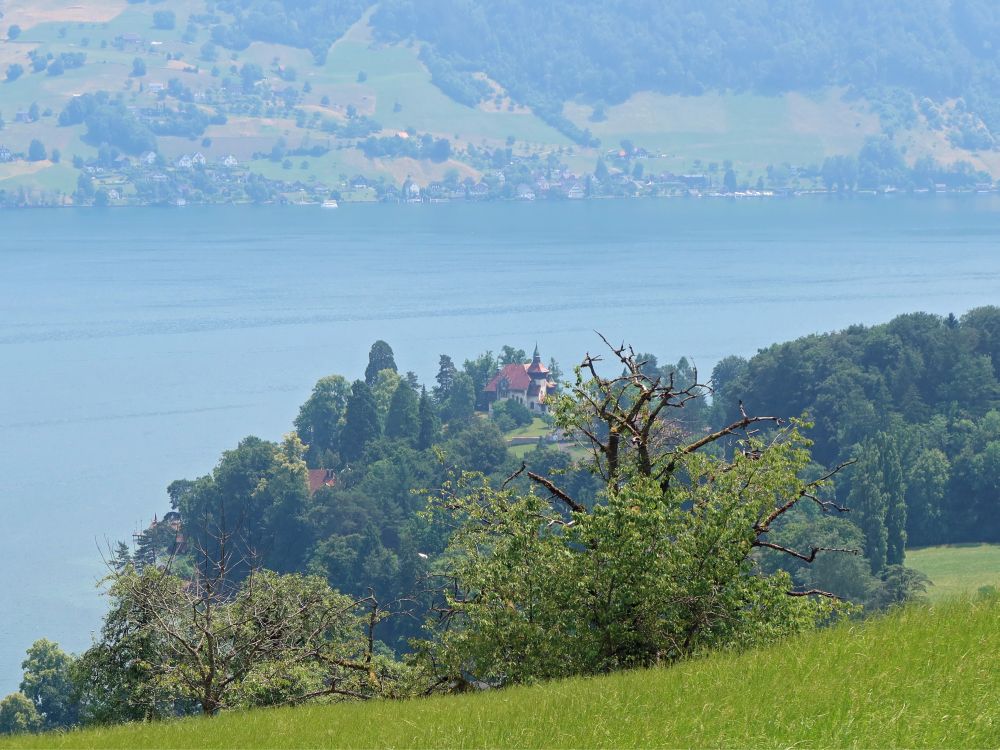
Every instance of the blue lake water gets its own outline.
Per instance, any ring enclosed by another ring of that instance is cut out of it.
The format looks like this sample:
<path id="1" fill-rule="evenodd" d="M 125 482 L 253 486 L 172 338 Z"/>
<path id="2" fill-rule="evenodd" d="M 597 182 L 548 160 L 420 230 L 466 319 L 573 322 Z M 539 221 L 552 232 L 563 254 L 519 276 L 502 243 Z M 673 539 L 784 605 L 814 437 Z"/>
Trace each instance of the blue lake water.
<path id="1" fill-rule="evenodd" d="M 599 345 L 594 330 L 670 359 L 688 355 L 706 372 L 726 353 L 750 354 L 773 342 L 860 322 L 875 323 L 914 309 L 946 314 L 1000 301 L 1000 197 L 973 197 L 737 202 L 701 200 L 406 206 L 345 206 L 336 211 L 283 207 L 24 211 L 0 213 L 0 564 L 0 696 L 16 688 L 23 652 L 36 637 L 48 637 L 77 652 L 88 645 L 104 607 L 94 585 L 102 570 L 99 548 L 136 530 L 167 507 L 167 483 L 209 471 L 221 451 L 249 433 L 276 439 L 285 432 L 316 379 L 328 373 L 361 374 L 373 339 L 387 339 L 400 366 L 432 379 L 441 352 L 460 360 L 507 343 L 555 357 L 567 368 Z"/>

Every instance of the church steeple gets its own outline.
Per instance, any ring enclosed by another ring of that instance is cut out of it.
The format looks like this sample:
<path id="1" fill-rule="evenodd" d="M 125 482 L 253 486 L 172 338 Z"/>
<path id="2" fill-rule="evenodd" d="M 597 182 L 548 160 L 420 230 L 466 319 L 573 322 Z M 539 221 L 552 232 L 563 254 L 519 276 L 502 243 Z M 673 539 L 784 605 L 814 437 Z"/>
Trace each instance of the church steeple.
<path id="1" fill-rule="evenodd" d="M 545 379 L 548 375 L 548 370 L 542 363 L 540 353 L 536 342 L 531 363 L 526 370 L 533 379 Z"/>

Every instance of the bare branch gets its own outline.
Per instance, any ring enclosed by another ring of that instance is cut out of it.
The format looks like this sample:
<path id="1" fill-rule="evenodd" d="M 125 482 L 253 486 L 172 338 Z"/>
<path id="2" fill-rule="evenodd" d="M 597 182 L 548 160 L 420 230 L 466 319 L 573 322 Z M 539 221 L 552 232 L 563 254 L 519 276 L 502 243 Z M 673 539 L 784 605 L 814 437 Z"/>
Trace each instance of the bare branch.
<path id="1" fill-rule="evenodd" d="M 586 507 L 580 504 L 549 480 L 529 470 L 526 475 L 533 481 L 542 486 L 554 496 L 566 504 L 573 512 L 586 513 Z"/>

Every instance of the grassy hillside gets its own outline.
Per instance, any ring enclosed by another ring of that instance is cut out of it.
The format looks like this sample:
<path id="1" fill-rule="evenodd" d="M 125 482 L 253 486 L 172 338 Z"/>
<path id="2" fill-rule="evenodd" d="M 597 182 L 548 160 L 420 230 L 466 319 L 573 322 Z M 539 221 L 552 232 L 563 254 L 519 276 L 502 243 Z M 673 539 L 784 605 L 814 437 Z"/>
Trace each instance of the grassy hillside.
<path id="1" fill-rule="evenodd" d="M 57 118 L 67 103 L 80 94 L 106 90 L 143 121 L 155 119 L 158 108 L 196 107 L 207 115 L 227 118 L 193 135 L 160 134 L 156 143 L 168 167 L 181 155 L 201 151 L 213 165 L 232 153 L 252 172 L 273 180 L 341 186 L 348 177 L 361 174 L 398 185 L 410 177 L 423 186 L 451 175 L 476 181 L 494 165 L 468 150 L 510 148 L 514 157 L 537 159 L 535 167 L 551 159 L 582 175 L 593 171 L 598 158 L 627 140 L 649 152 L 645 174 L 698 172 L 731 161 L 742 181 L 770 180 L 769 166 L 818 166 L 828 155 L 857 153 L 867 137 L 882 132 L 887 123 L 870 99 L 833 81 L 801 91 L 778 89 L 754 93 L 753 87 L 710 87 L 698 92 L 652 92 L 640 86 L 638 93 L 609 98 L 607 104 L 575 96 L 543 113 L 526 106 L 524 96 L 466 66 L 460 75 L 488 93 L 475 106 L 459 103 L 436 85 L 421 53 L 424 39 L 400 34 L 390 44 L 373 6 L 320 56 L 313 50 L 251 37 L 247 46 L 228 48 L 213 41 L 216 26 L 238 23 L 226 4 L 192 0 L 168 0 L 154 4 L 113 1 L 83 5 L 60 0 L 31 3 L 13 0 L 0 6 L 0 143 L 19 157 L 14 164 L 0 164 L 0 190 L 32 189 L 69 194 L 75 189 L 81 171 L 72 167 L 73 156 L 90 163 L 100 154 L 83 123 L 60 127 Z M 894 122 L 895 138 L 909 164 L 929 154 L 947 165 L 965 159 L 976 169 L 1000 175 L 1000 149 L 958 147 L 951 137 L 965 116 L 957 114 L 955 100 L 935 100 L 939 109 L 909 112 L 904 125 Z M 330 123 L 344 124 L 357 115 L 371 118 L 388 138 L 403 130 L 450 140 L 453 157 L 442 162 L 404 157 L 369 159 L 355 147 L 359 136 L 333 133 Z M 57 74 L 31 63 L 84 54 L 86 63 Z M 62 162 L 23 160 L 33 139 L 60 153 Z M 290 150 L 324 149 L 322 156 L 263 159 L 279 141 Z M 251 90 L 239 91 L 240 72 L 245 65 L 259 66 L 264 78 Z M 591 130 L 601 145 L 582 146 L 571 142 L 564 126 Z M 174 28 L 157 28 L 155 13 L 174 12 Z M 533 56 L 523 50 L 514 67 L 530 64 Z M 132 74 L 136 58 L 146 67 L 143 75 Z M 24 72 L 7 81 L 7 72 L 18 65 Z M 21 30 L 12 40 L 7 36 L 14 25 Z M 562 133 L 551 122 L 562 117 Z M 37 105 L 37 118 L 24 116 Z"/>
<path id="2" fill-rule="evenodd" d="M 1000 742 L 1000 627 L 1000 599 L 994 598 L 907 609 L 876 620 L 819 631 L 766 650 L 742 654 L 721 654 L 668 669 L 618 674 L 602 678 L 569 680 L 535 687 L 397 703 L 359 704 L 269 710 L 160 724 L 6 740 L 0 747 L 109 748 L 336 747 L 810 747 L 997 747 Z"/>
<path id="3" fill-rule="evenodd" d="M 975 593 L 980 587 L 991 586 L 1000 589 L 1000 545 L 947 545 L 908 550 L 906 554 L 906 565 L 927 575 L 933 584 L 928 590 L 927 595 L 932 601 L 938 601 L 961 594 Z"/>

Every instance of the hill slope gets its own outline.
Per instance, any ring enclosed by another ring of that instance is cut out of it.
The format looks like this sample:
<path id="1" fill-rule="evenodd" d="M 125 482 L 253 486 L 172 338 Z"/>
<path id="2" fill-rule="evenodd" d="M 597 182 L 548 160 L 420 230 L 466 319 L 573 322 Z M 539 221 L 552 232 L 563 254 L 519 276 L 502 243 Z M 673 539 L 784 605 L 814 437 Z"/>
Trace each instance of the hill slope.
<path id="1" fill-rule="evenodd" d="M 73 3 L 69 0 L 9 1 L 0 5 L 0 185 L 6 204 L 92 202 L 96 190 L 112 203 L 319 199 L 337 191 L 345 200 L 374 197 L 347 180 L 358 174 L 396 186 L 404 183 L 475 182 L 515 163 L 509 193 L 520 183 L 554 182 L 553 174 L 589 175 L 602 155 L 622 178 L 656 175 L 708 172 L 716 186 L 730 161 L 740 185 L 811 188 L 826 157 L 859 153 L 868 137 L 887 132 L 910 167 L 923 157 L 1000 175 L 1000 119 L 994 95 L 1000 68 L 991 33 L 1000 26 L 1000 11 L 987 0 L 928 0 L 872 5 L 846 0 L 835 14 L 822 2 L 792 3 L 782 0 L 641 3 L 497 2 L 369 0 L 252 0 Z M 76 96 L 106 91 L 116 111 L 59 118 Z M 205 180 L 176 170 L 180 157 L 199 153 L 208 159 Z M 644 162 L 612 162 L 623 140 L 634 145 Z M 135 159 L 154 143 L 160 162 L 124 166 L 120 156 Z M 266 191 L 242 188 L 250 175 L 285 184 Z M 239 171 L 216 172 L 227 156 L 239 161 Z M 360 149 L 367 137 L 383 141 Z"/>
<path id="2" fill-rule="evenodd" d="M 0 747 L 212 748 L 233 747 L 788 747 L 996 747 L 1000 741 L 1000 627 L 1000 599 L 992 598 L 907 609 L 876 620 L 819 631 L 766 650 L 736 655 L 720 654 L 669 669 L 627 673 L 481 694 L 388 703 L 322 706 L 262 711 L 169 723 L 34 737 L 0 743 Z"/>

